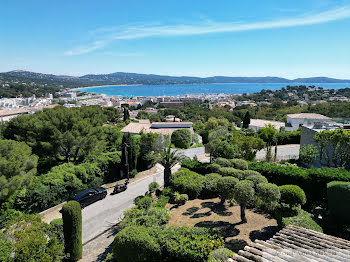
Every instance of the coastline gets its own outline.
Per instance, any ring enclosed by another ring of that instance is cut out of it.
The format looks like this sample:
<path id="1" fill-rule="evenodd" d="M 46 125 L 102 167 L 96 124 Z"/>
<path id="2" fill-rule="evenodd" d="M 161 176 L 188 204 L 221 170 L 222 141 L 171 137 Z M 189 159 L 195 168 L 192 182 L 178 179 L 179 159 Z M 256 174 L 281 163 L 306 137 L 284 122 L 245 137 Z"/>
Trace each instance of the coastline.
<path id="1" fill-rule="evenodd" d="M 79 89 L 89 89 L 101 87 L 105 87 L 118 86 L 141 86 L 144 84 L 118 84 L 114 85 L 107 85 L 91 86 L 83 87 L 73 88 L 69 90 L 74 92 L 76 91 L 79 91 Z"/>

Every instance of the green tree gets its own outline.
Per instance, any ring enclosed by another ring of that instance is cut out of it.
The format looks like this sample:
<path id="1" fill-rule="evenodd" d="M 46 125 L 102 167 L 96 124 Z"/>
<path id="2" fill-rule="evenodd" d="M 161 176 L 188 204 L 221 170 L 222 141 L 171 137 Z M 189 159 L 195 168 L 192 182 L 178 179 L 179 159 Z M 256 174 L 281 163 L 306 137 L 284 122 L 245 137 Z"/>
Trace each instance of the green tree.
<path id="1" fill-rule="evenodd" d="M 239 137 L 236 136 L 233 140 L 233 144 L 234 143 L 238 146 L 238 150 L 240 157 L 244 159 L 249 161 L 253 161 L 255 159 L 257 152 L 264 148 L 265 147 L 265 143 L 262 139 L 251 136 L 247 136 Z"/>
<path id="2" fill-rule="evenodd" d="M 272 146 L 275 145 L 275 153 L 274 157 L 276 160 L 277 154 L 277 132 L 274 126 L 270 124 L 269 125 L 262 129 L 258 130 L 258 134 L 261 139 L 266 143 L 266 161 L 268 161 L 268 162 L 272 160 L 272 154 L 271 149 L 272 151 Z"/>
<path id="3" fill-rule="evenodd" d="M 82 221 L 81 208 L 79 203 L 75 201 L 70 201 L 62 207 L 62 213 L 63 225 L 65 244 L 65 251 L 68 256 L 69 261 L 77 261 L 82 258 Z"/>
<path id="4" fill-rule="evenodd" d="M 155 161 L 161 164 L 164 168 L 164 183 L 165 187 L 167 187 L 171 185 L 172 172 L 171 169 L 173 167 L 178 163 L 184 158 L 177 150 L 173 150 L 171 149 L 171 145 L 169 145 L 161 151 L 153 156 L 155 157 Z"/>
<path id="5" fill-rule="evenodd" d="M 314 162 L 319 154 L 317 147 L 311 144 L 303 146 L 300 149 L 300 157 L 299 157 L 301 161 L 307 164 L 310 164 Z"/>
<path id="6" fill-rule="evenodd" d="M 10 140 L 0 140 L 0 204 L 4 202 L 16 191 L 29 184 L 32 178 L 36 174 L 36 170 L 38 158 L 34 154 L 33 156 L 31 148 L 22 142 L 18 142 Z"/>
<path id="7" fill-rule="evenodd" d="M 9 262 L 13 261 L 11 257 L 12 251 L 13 253 L 13 248 L 10 241 L 7 238 L 3 233 L 0 233 L 0 261 L 5 262 Z"/>
<path id="8" fill-rule="evenodd" d="M 222 205 L 225 201 L 226 200 L 230 200 L 234 197 L 233 193 L 235 185 L 237 184 L 239 180 L 237 178 L 233 177 L 223 177 L 217 181 L 217 191 L 220 197 Z"/>
<path id="9" fill-rule="evenodd" d="M 142 110 L 140 111 L 139 111 L 136 117 L 138 119 L 149 119 L 149 113 L 146 111 Z"/>
<path id="10" fill-rule="evenodd" d="M 243 128 L 246 128 L 246 130 L 249 126 L 251 118 L 250 115 L 249 111 L 247 111 L 244 116 L 243 119 Z"/>
<path id="11" fill-rule="evenodd" d="M 240 207 L 241 216 L 241 220 L 244 224 L 245 223 L 247 222 L 246 213 L 245 215 L 246 207 L 250 201 L 251 202 L 254 199 L 255 193 L 252 182 L 247 180 L 242 180 L 237 183 L 234 188 L 233 192 L 233 196 L 235 200 L 239 203 Z"/>
<path id="12" fill-rule="evenodd" d="M 26 216 L 19 217 L 7 222 L 4 232 L 6 237 L 13 240 L 14 261 L 17 262 L 27 261 L 32 262 L 57 262 L 62 260 L 64 256 L 63 249 L 63 244 L 59 242 L 55 234 L 51 233 L 49 225 L 41 221 L 40 215 L 24 215 Z"/>
<path id="13" fill-rule="evenodd" d="M 183 149 L 189 148 L 192 142 L 192 135 L 189 129 L 178 129 L 174 131 L 171 136 L 171 142 L 178 148 L 185 148 Z"/>
<path id="14" fill-rule="evenodd" d="M 128 120 L 130 120 L 130 116 L 129 109 L 126 107 L 124 107 L 123 114 L 123 121 L 126 122 Z"/>

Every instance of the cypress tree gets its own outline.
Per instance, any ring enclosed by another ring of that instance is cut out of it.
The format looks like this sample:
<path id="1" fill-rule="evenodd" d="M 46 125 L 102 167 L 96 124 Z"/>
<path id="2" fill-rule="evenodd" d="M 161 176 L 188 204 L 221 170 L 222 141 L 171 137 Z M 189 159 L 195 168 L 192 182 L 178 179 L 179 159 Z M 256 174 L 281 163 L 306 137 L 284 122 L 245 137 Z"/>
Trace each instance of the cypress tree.
<path id="1" fill-rule="evenodd" d="M 63 225 L 65 244 L 65 250 L 66 254 L 69 254 L 68 261 L 77 261 L 82 258 L 82 222 L 81 207 L 79 203 L 75 201 L 70 201 L 62 207 L 62 213 Z"/>
<path id="2" fill-rule="evenodd" d="M 248 128 L 250 123 L 250 119 L 251 119 L 249 111 L 247 111 L 244 116 L 243 119 L 243 128 Z"/>

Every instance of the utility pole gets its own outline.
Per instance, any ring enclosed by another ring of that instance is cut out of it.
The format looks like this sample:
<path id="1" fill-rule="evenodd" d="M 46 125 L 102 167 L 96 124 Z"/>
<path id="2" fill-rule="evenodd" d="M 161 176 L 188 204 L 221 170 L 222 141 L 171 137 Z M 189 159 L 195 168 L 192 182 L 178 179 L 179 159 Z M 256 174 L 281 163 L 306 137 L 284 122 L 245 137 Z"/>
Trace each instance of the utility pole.
<path id="1" fill-rule="evenodd" d="M 130 147 L 125 141 L 124 145 L 125 155 L 125 165 L 126 169 L 127 181 L 129 181 L 129 170 L 128 155 L 128 148 Z"/>

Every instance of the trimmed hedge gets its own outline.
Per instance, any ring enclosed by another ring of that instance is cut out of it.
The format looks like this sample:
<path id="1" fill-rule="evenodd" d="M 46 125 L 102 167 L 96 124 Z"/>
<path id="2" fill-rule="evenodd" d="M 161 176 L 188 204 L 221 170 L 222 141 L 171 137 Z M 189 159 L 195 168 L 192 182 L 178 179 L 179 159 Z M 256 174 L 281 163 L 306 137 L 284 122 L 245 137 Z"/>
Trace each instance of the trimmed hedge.
<path id="1" fill-rule="evenodd" d="M 154 237 L 150 235 L 150 231 L 149 228 L 140 226 L 130 226 L 120 231 L 115 237 L 113 244 L 113 257 L 122 262 L 127 262 L 131 261 L 135 262 L 148 261 L 161 261 L 161 248 L 158 242 Z"/>
<path id="2" fill-rule="evenodd" d="M 211 173 L 204 176 L 204 180 L 202 192 L 202 195 L 206 197 L 213 197 L 217 196 L 217 185 L 218 181 L 223 177 L 220 175 L 215 173 Z"/>
<path id="3" fill-rule="evenodd" d="M 181 168 L 181 169 L 173 174 L 172 175 L 172 186 L 173 190 L 178 192 L 182 194 L 187 194 L 190 199 L 192 199 L 197 198 L 200 194 L 202 190 L 204 180 L 204 176 L 184 168 Z"/>
<path id="4" fill-rule="evenodd" d="M 156 228 L 137 226 L 131 226 L 120 231 L 116 236 L 113 245 L 113 257 L 118 261 L 122 262 L 157 261 L 198 262 L 206 261 L 212 251 L 222 246 L 223 244 L 223 239 L 219 236 L 208 229 L 195 227 L 194 228 L 180 227 L 174 227 Z"/>
<path id="5" fill-rule="evenodd" d="M 237 178 L 233 177 L 224 177 L 220 179 L 217 184 L 217 190 L 222 202 L 223 202 L 226 200 L 231 200 L 233 197 L 233 192 L 234 188 L 239 181 Z"/>
<path id="6" fill-rule="evenodd" d="M 279 187 L 281 195 L 281 202 L 287 204 L 291 206 L 304 205 L 306 202 L 306 197 L 304 192 L 299 186 L 293 185 L 284 185 Z"/>
<path id="7" fill-rule="evenodd" d="M 63 227 L 65 243 L 65 254 L 69 254 L 68 261 L 77 261 L 82 258 L 82 222 L 81 207 L 79 203 L 75 201 L 70 201 L 64 205 L 63 204 L 62 211 Z"/>
<path id="8" fill-rule="evenodd" d="M 337 223 L 342 224 L 350 224 L 350 183 L 348 182 L 333 181 L 327 184 L 328 207 L 330 211 L 331 215 Z"/>
<path id="9" fill-rule="evenodd" d="M 290 165 L 284 166 L 273 163 L 259 162 L 249 162 L 249 169 L 257 171 L 267 178 L 270 183 L 274 183 L 278 185 L 293 184 L 300 186 L 305 191 L 308 201 L 308 205 L 321 205 L 327 202 L 326 198 L 327 196 L 327 184 L 333 181 L 339 181 L 350 182 L 350 172 L 345 170 L 344 168 L 328 168 L 308 169 Z"/>
<path id="10" fill-rule="evenodd" d="M 230 162 L 231 162 L 233 167 L 237 169 L 243 170 L 247 170 L 248 168 L 248 162 L 242 159 L 231 159 Z"/>
<path id="11" fill-rule="evenodd" d="M 181 167 L 186 168 L 194 172 L 201 174 L 208 174 L 213 172 L 217 172 L 217 171 L 221 166 L 217 164 L 213 163 L 214 164 L 207 163 L 203 163 L 197 160 L 193 159 L 194 160 L 188 159 L 186 159 L 181 162 Z"/>
<path id="12" fill-rule="evenodd" d="M 278 225 L 282 228 L 286 227 L 289 225 L 293 225 L 301 227 L 308 229 L 314 230 L 319 232 L 323 232 L 322 227 L 317 224 L 312 218 L 310 214 L 303 210 L 298 208 L 299 209 L 295 209 L 296 213 L 296 215 L 292 216 L 278 217 L 277 219 Z"/>
<path id="13" fill-rule="evenodd" d="M 208 262 L 227 262 L 229 258 L 234 258 L 232 257 L 236 254 L 234 252 L 226 248 L 222 248 L 224 247 L 217 249 L 211 252 L 211 253 L 208 259 Z"/>
<path id="14" fill-rule="evenodd" d="M 223 176 L 229 176 L 237 178 L 240 180 L 245 178 L 246 176 L 246 175 L 245 171 L 237 169 L 230 167 L 223 167 L 218 170 L 218 173 Z"/>
<path id="15" fill-rule="evenodd" d="M 257 185 L 263 183 L 268 183 L 268 181 L 264 176 L 260 175 L 251 175 L 247 177 L 246 180 L 252 181 L 254 183 L 254 187 L 255 189 Z"/>
<path id="16" fill-rule="evenodd" d="M 229 159 L 223 158 L 219 157 L 221 158 L 217 158 L 214 163 L 220 165 L 222 167 L 233 167 L 233 162 Z"/>

